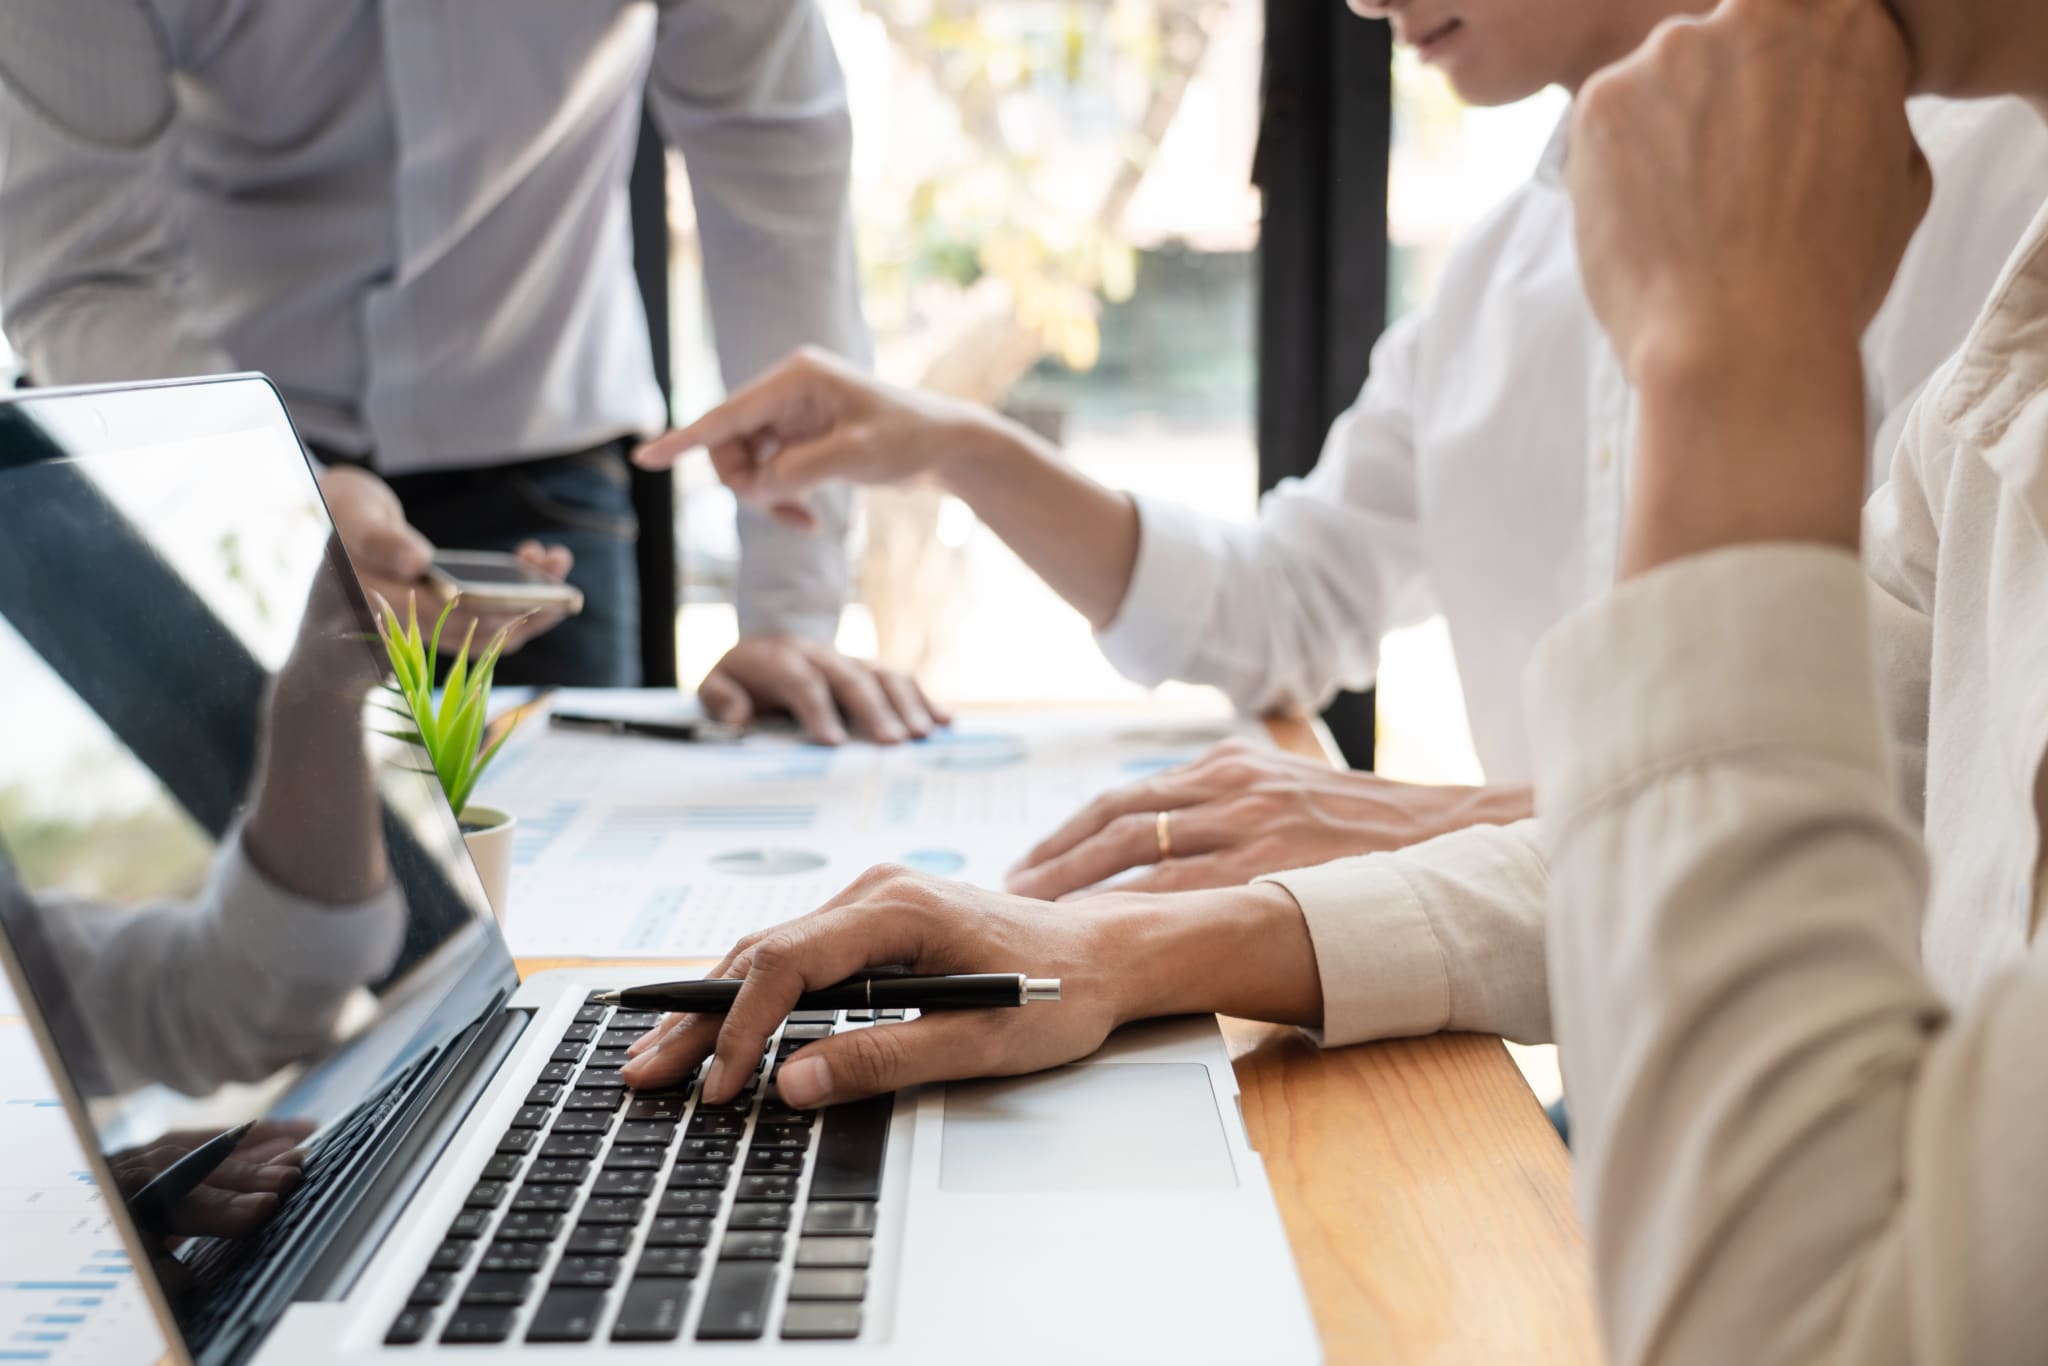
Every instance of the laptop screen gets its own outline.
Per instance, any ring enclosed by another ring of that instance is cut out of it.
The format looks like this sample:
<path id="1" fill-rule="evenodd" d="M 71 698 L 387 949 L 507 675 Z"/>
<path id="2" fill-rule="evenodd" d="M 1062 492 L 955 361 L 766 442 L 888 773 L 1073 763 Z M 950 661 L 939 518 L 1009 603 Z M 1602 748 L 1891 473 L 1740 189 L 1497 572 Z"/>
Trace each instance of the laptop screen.
<path id="1" fill-rule="evenodd" d="M 290 1268 L 311 1265 L 410 1104 L 516 977 L 448 807 L 421 752 L 386 733 L 405 729 L 375 627 L 287 418 L 267 383 L 241 380 L 0 402 L 0 922 L 29 1010 L 56 1054 L 59 1073 L 144 1247 L 162 1295 L 195 1357 L 221 1356 L 225 1331 L 261 1319 Z"/>

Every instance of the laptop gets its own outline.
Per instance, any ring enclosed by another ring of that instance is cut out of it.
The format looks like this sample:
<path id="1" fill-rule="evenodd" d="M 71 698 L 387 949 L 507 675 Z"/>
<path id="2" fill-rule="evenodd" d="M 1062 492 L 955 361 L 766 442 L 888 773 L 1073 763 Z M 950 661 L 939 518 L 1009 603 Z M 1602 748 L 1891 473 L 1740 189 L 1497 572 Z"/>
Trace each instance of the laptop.
<path id="1" fill-rule="evenodd" d="M 195 1363 L 403 1362 L 432 1354 L 544 1364 L 590 1353 L 822 1361 L 1315 1362 L 1321 1352 L 1262 1165 L 1243 1128 L 1230 1058 L 1212 1018 L 1159 1022 L 1122 1031 L 1089 1061 L 1029 1077 L 930 1087 L 808 1114 L 782 1105 L 771 1082 L 775 1058 L 833 1031 L 900 1027 L 885 1011 L 793 1015 L 739 1102 L 708 1108 L 693 1087 L 635 1094 L 619 1081 L 623 1050 L 654 1018 L 592 1000 L 601 991 L 672 975 L 656 967 L 547 974 L 521 983 L 438 785 L 394 731 L 375 628 L 282 403 L 260 376 L 30 395 L 0 401 L 0 931 L 8 969 L 175 1359 Z"/>

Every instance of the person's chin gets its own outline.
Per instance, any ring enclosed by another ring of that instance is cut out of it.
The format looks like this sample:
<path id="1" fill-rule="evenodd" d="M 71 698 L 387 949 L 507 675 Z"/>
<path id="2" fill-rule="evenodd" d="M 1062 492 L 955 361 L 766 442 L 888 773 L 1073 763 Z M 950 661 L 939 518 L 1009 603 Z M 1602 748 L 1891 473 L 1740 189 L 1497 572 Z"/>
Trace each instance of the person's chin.
<path id="1" fill-rule="evenodd" d="M 1449 84 L 1461 101 L 1471 106 L 1489 108 L 1509 105 L 1530 97 L 1545 88 L 1550 83 L 1511 76 L 1489 69 L 1482 61 L 1453 59 L 1437 63 Z"/>

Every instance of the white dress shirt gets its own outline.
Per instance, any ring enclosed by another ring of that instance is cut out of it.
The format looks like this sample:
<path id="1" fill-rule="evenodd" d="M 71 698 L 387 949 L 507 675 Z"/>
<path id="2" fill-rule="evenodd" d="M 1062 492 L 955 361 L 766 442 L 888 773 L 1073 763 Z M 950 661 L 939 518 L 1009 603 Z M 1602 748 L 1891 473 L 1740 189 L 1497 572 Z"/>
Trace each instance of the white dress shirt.
<path id="1" fill-rule="evenodd" d="M 1634 431 L 1631 395 L 1582 294 L 1568 198 L 1560 180 L 1565 149 L 1562 125 L 1536 175 L 1460 244 L 1429 307 L 1393 326 L 1375 349 L 1370 376 L 1354 406 L 1335 422 L 1316 470 L 1269 493 L 1253 526 L 1204 520 L 1163 500 L 1140 498 L 1141 546 L 1132 584 L 1116 619 L 1098 638 L 1107 656 L 1125 675 L 1149 684 L 1175 678 L 1220 686 L 1242 710 L 1321 707 L 1338 688 L 1370 684 L 1382 635 L 1440 612 L 1447 617 L 1478 755 L 1490 782 L 1525 783 L 1532 774 L 1519 683 L 1539 637 L 1571 612 L 1612 588 Z M 1916 100 L 1912 117 L 1937 174 L 1934 204 L 1886 306 L 1866 340 L 1872 425 L 1904 405 L 1959 342 L 2048 186 L 2048 132 L 2020 100 L 1971 105 Z M 1895 426 L 1875 437 L 1876 470 L 1888 462 Z"/>
<path id="2" fill-rule="evenodd" d="M 1600 1285 L 1602 1319 L 1615 1366 L 1676 1362 L 2033 1363 L 2048 1358 L 2048 1201 L 2039 1170 L 2048 1144 L 2048 954 L 2037 932 L 2048 897 L 2043 871 L 2048 720 L 2048 216 L 2045 212 L 1962 354 L 1938 375 L 1910 420 L 1893 475 L 1865 517 L 1865 575 L 1849 555 L 1816 547 L 1748 546 L 1665 566 L 1569 622 L 1538 653 L 1528 688 L 1538 737 L 1538 798 L 1555 879 L 1549 972 L 1573 1118 L 1576 1175 Z M 1906 758 L 1902 803 L 1887 722 Z M 1910 816 L 1925 801 L 1924 845 Z"/>
<path id="3" fill-rule="evenodd" d="M 633 270 L 627 187 L 645 92 L 660 129 L 686 156 L 703 239 L 707 289 L 723 372 L 737 386 L 803 342 L 867 361 L 848 203 L 851 127 L 840 71 L 814 0 L 11 0 L 0 12 L 0 311 L 32 374 L 43 383 L 111 381 L 255 368 L 272 376 L 309 439 L 345 452 L 375 451 L 376 469 L 391 474 L 496 464 L 571 451 L 667 426 Z M 743 510 L 742 624 L 830 635 L 845 588 L 844 537 L 850 494 L 838 489 L 821 500 L 826 534 L 811 538 Z"/>

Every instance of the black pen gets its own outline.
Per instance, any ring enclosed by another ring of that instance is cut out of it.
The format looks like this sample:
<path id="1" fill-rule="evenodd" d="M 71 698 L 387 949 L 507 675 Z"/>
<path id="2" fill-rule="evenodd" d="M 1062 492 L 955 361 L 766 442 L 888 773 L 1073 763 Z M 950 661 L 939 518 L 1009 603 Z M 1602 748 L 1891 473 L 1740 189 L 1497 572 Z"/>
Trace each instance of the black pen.
<path id="1" fill-rule="evenodd" d="M 638 736 L 687 742 L 730 738 L 735 733 L 730 728 L 710 722 L 682 721 L 671 722 L 610 717 L 557 711 L 550 714 L 550 724 L 565 728 L 589 730 L 612 734 Z"/>
<path id="2" fill-rule="evenodd" d="M 879 1009 L 940 1010 L 1019 1007 L 1031 1002 L 1058 1001 L 1061 997 L 1061 980 L 1030 978 L 1020 974 L 968 974 L 962 975 L 861 977 L 800 995 L 794 1010 Z M 671 1012 L 722 1013 L 729 1011 L 743 983 L 738 979 L 703 979 L 634 987 L 589 996 L 591 1003 L 615 1004 L 625 1008 Z"/>
<path id="3" fill-rule="evenodd" d="M 176 1210 L 234 1151 L 254 1128 L 257 1121 L 250 1120 L 223 1132 L 179 1157 L 126 1200 L 129 1212 L 138 1225 L 153 1232 L 165 1232 Z"/>

